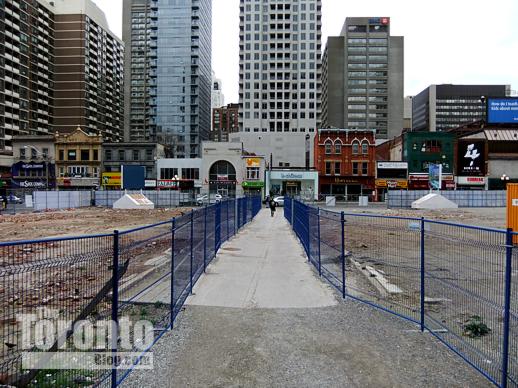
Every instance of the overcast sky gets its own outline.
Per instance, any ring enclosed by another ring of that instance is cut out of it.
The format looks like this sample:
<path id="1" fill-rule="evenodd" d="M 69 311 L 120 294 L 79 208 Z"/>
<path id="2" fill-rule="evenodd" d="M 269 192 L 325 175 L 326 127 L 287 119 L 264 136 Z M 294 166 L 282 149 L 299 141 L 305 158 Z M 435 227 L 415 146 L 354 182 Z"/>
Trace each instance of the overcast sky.
<path id="1" fill-rule="evenodd" d="M 328 36 L 338 35 L 347 16 L 391 17 L 391 35 L 403 35 L 405 39 L 405 95 L 415 95 L 430 84 L 448 83 L 469 84 L 511 84 L 511 89 L 518 90 L 518 5 L 518 0 L 475 1 L 471 0 L 441 0 L 427 1 L 389 0 L 352 1 L 340 0 L 323 0 L 323 48 Z M 217 77 L 222 79 L 225 103 L 238 102 L 238 84 L 239 0 L 213 0 L 213 68 Z M 122 13 L 122 0 L 94 0 L 106 14 L 111 29 L 121 37 Z"/>

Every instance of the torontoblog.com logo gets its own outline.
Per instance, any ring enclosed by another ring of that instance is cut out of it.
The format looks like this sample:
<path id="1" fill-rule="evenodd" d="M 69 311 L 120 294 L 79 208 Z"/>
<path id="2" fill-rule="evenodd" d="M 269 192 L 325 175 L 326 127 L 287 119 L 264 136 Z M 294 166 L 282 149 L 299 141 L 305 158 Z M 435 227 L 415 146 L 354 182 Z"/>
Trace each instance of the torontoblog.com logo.
<path id="1" fill-rule="evenodd" d="M 17 320 L 21 329 L 20 343 L 22 350 L 22 369 L 111 369 L 115 366 L 119 369 L 128 369 L 133 367 L 137 369 L 152 369 L 153 361 L 153 354 L 149 352 L 141 353 L 150 348 L 154 340 L 154 328 L 151 322 L 143 320 L 133 323 L 128 318 L 122 317 L 118 323 L 110 320 L 97 321 L 85 320 L 80 320 L 74 323 L 61 317 L 58 310 L 50 309 L 42 307 L 37 309 L 36 313 L 22 314 L 17 315 Z"/>

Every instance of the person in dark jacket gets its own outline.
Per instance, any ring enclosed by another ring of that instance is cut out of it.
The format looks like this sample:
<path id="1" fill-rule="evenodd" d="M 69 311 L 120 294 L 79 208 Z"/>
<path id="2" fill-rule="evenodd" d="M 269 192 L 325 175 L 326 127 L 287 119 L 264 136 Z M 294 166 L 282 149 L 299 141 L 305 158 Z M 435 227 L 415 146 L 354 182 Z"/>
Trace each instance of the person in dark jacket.
<path id="1" fill-rule="evenodd" d="M 276 204 L 274 200 L 273 201 L 273 197 L 269 202 L 269 206 L 271 211 L 271 217 L 274 217 L 275 212 L 276 208 Z"/>

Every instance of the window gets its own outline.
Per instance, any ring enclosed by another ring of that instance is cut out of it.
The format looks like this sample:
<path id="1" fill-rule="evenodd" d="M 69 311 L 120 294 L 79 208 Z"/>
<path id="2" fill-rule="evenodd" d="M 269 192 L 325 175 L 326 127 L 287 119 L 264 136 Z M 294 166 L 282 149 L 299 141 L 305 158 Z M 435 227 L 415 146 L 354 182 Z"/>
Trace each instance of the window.
<path id="1" fill-rule="evenodd" d="M 341 154 L 342 150 L 342 144 L 340 140 L 339 140 L 335 142 L 335 154 Z"/>
<path id="2" fill-rule="evenodd" d="M 81 161 L 88 161 L 90 156 L 90 153 L 88 149 L 84 150 L 83 148 L 81 151 Z"/>
<path id="3" fill-rule="evenodd" d="M 186 179 L 193 180 L 199 179 L 199 169 L 197 168 L 182 168 L 182 179 Z"/>
<path id="4" fill-rule="evenodd" d="M 325 174 L 327 175 L 331 175 L 332 166 L 332 162 L 327 162 L 326 160 L 325 165 Z"/>
<path id="5" fill-rule="evenodd" d="M 247 167 L 247 180 L 259 180 L 260 178 L 260 168 L 258 167 Z"/>
<path id="6" fill-rule="evenodd" d="M 352 174 L 354 175 L 358 175 L 358 171 L 359 165 L 358 167 L 358 162 L 353 162 L 352 165 Z"/>
<path id="7" fill-rule="evenodd" d="M 59 160 L 63 161 L 64 159 L 64 150 L 59 150 L 58 155 L 59 155 L 58 159 L 59 157 Z"/>
<path id="8" fill-rule="evenodd" d="M 146 160 L 152 160 L 153 158 L 153 150 L 151 149 L 147 149 L 146 152 Z"/>
<path id="9" fill-rule="evenodd" d="M 67 168 L 67 172 L 70 176 L 74 177 L 75 176 L 79 176 L 83 177 L 88 176 L 88 167 L 86 166 L 68 166 Z"/>
<path id="10" fill-rule="evenodd" d="M 19 149 L 20 155 L 20 159 L 22 159 L 22 160 L 26 158 L 26 150 L 25 148 L 21 148 Z"/>
<path id="11" fill-rule="evenodd" d="M 341 175 L 341 163 L 339 162 L 335 162 L 334 168 L 335 168 L 334 174 L 337 175 Z"/>
<path id="12" fill-rule="evenodd" d="M 363 162 L 362 165 L 362 175 L 368 175 L 368 164 L 367 162 Z"/>
<path id="13" fill-rule="evenodd" d="M 126 160 L 125 159 L 125 151 L 123 150 L 119 150 L 118 153 L 118 159 L 122 161 Z"/>
<path id="14" fill-rule="evenodd" d="M 366 142 L 362 142 L 362 154 L 368 154 L 368 143 Z"/>
<path id="15" fill-rule="evenodd" d="M 99 160 L 99 151 L 97 150 L 93 150 L 93 160 L 95 161 Z"/>
<path id="16" fill-rule="evenodd" d="M 359 142 L 355 141 L 354 143 L 353 141 L 352 148 L 352 153 L 355 154 L 359 154 Z"/>
<path id="17" fill-rule="evenodd" d="M 139 150 L 133 150 L 132 155 L 133 153 L 133 159 L 134 161 L 138 161 L 140 156 L 139 154 Z"/>
<path id="18" fill-rule="evenodd" d="M 178 176 L 178 168 L 161 168 L 160 171 L 160 179 L 172 179 Z"/>
<path id="19" fill-rule="evenodd" d="M 42 155 L 44 159 L 48 158 L 49 154 L 49 149 L 47 148 L 42 148 Z"/>
<path id="20" fill-rule="evenodd" d="M 325 154 L 331 154 L 332 152 L 332 142 L 329 140 L 325 142 Z"/>
<path id="21" fill-rule="evenodd" d="M 76 150 L 68 150 L 68 160 L 73 161 L 77 160 L 76 159 Z"/>
<path id="22" fill-rule="evenodd" d="M 107 161 L 111 161 L 112 159 L 112 150 L 105 150 L 105 158 Z"/>
<path id="23" fill-rule="evenodd" d="M 31 158 L 35 159 L 36 157 L 37 159 L 37 150 L 33 148 L 31 148 Z"/>
<path id="24" fill-rule="evenodd" d="M 436 153 L 441 152 L 442 146 L 442 142 L 439 140 L 427 140 L 423 143 L 421 151 L 427 153 Z"/>

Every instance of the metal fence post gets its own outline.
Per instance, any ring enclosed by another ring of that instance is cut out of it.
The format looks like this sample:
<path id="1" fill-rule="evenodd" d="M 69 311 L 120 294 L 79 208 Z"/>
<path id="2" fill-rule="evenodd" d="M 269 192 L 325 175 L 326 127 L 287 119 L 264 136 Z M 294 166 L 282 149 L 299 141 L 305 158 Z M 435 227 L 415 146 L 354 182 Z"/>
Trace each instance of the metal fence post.
<path id="1" fill-rule="evenodd" d="M 193 214 L 194 216 L 194 210 L 191 210 L 190 225 L 190 292 L 192 295 L 193 291 L 193 241 L 193 235 L 194 231 L 193 229 L 194 219 Z"/>
<path id="2" fill-rule="evenodd" d="M 226 241 L 229 240 L 230 236 L 230 232 L 229 217 L 229 200 L 227 200 L 226 203 L 226 220 L 227 230 L 226 237 Z"/>
<path id="3" fill-rule="evenodd" d="M 175 269 L 175 234 L 176 222 L 175 218 L 172 218 L 171 237 L 172 238 L 171 245 L 171 274 L 170 297 L 170 323 L 171 329 L 173 328 L 174 316 L 174 305 L 175 307 L 174 298 L 174 285 L 175 275 L 174 277 Z"/>
<path id="4" fill-rule="evenodd" d="M 111 316 L 112 324 L 111 322 L 112 335 L 111 342 L 112 362 L 111 385 L 113 388 L 117 386 L 117 367 L 116 360 L 118 337 L 118 289 L 119 255 L 119 231 L 115 229 L 113 236 L 113 250 L 112 273 L 112 303 Z"/>
<path id="5" fill-rule="evenodd" d="M 425 329 L 425 222 L 424 217 L 421 217 L 420 226 L 420 328 L 423 333 Z"/>
<path id="6" fill-rule="evenodd" d="M 292 197 L 290 200 L 291 204 L 291 225 L 294 226 L 294 211 L 295 201 Z"/>
<path id="7" fill-rule="evenodd" d="M 509 353 L 510 320 L 510 310 L 511 288 L 512 262 L 513 240 L 513 234 L 512 229 L 508 228 L 506 234 L 506 256 L 505 279 L 504 308 L 503 333 L 502 363 L 502 376 L 501 387 L 506 388 L 508 379 Z"/>
<path id="8" fill-rule="evenodd" d="M 323 275 L 322 274 L 321 267 L 321 250 L 320 231 L 320 208 L 317 208 L 317 229 L 318 257 L 318 264 L 319 276 Z"/>
<path id="9" fill-rule="evenodd" d="M 341 213 L 341 249 L 342 281 L 342 296 L 344 299 L 346 294 L 345 279 L 345 215 L 343 211 Z"/>
<path id="10" fill-rule="evenodd" d="M 206 265 L 207 255 L 206 253 L 207 249 L 207 206 L 205 203 L 204 210 L 204 238 L 203 247 L 204 251 L 203 251 L 204 273 L 206 269 Z"/>
<path id="11" fill-rule="evenodd" d="M 311 248 L 310 244 L 311 236 L 311 222 L 310 209 L 308 205 L 305 205 L 305 221 L 307 225 L 307 232 L 306 236 L 307 244 L 306 242 L 307 249 L 308 261 L 311 262 Z"/>

